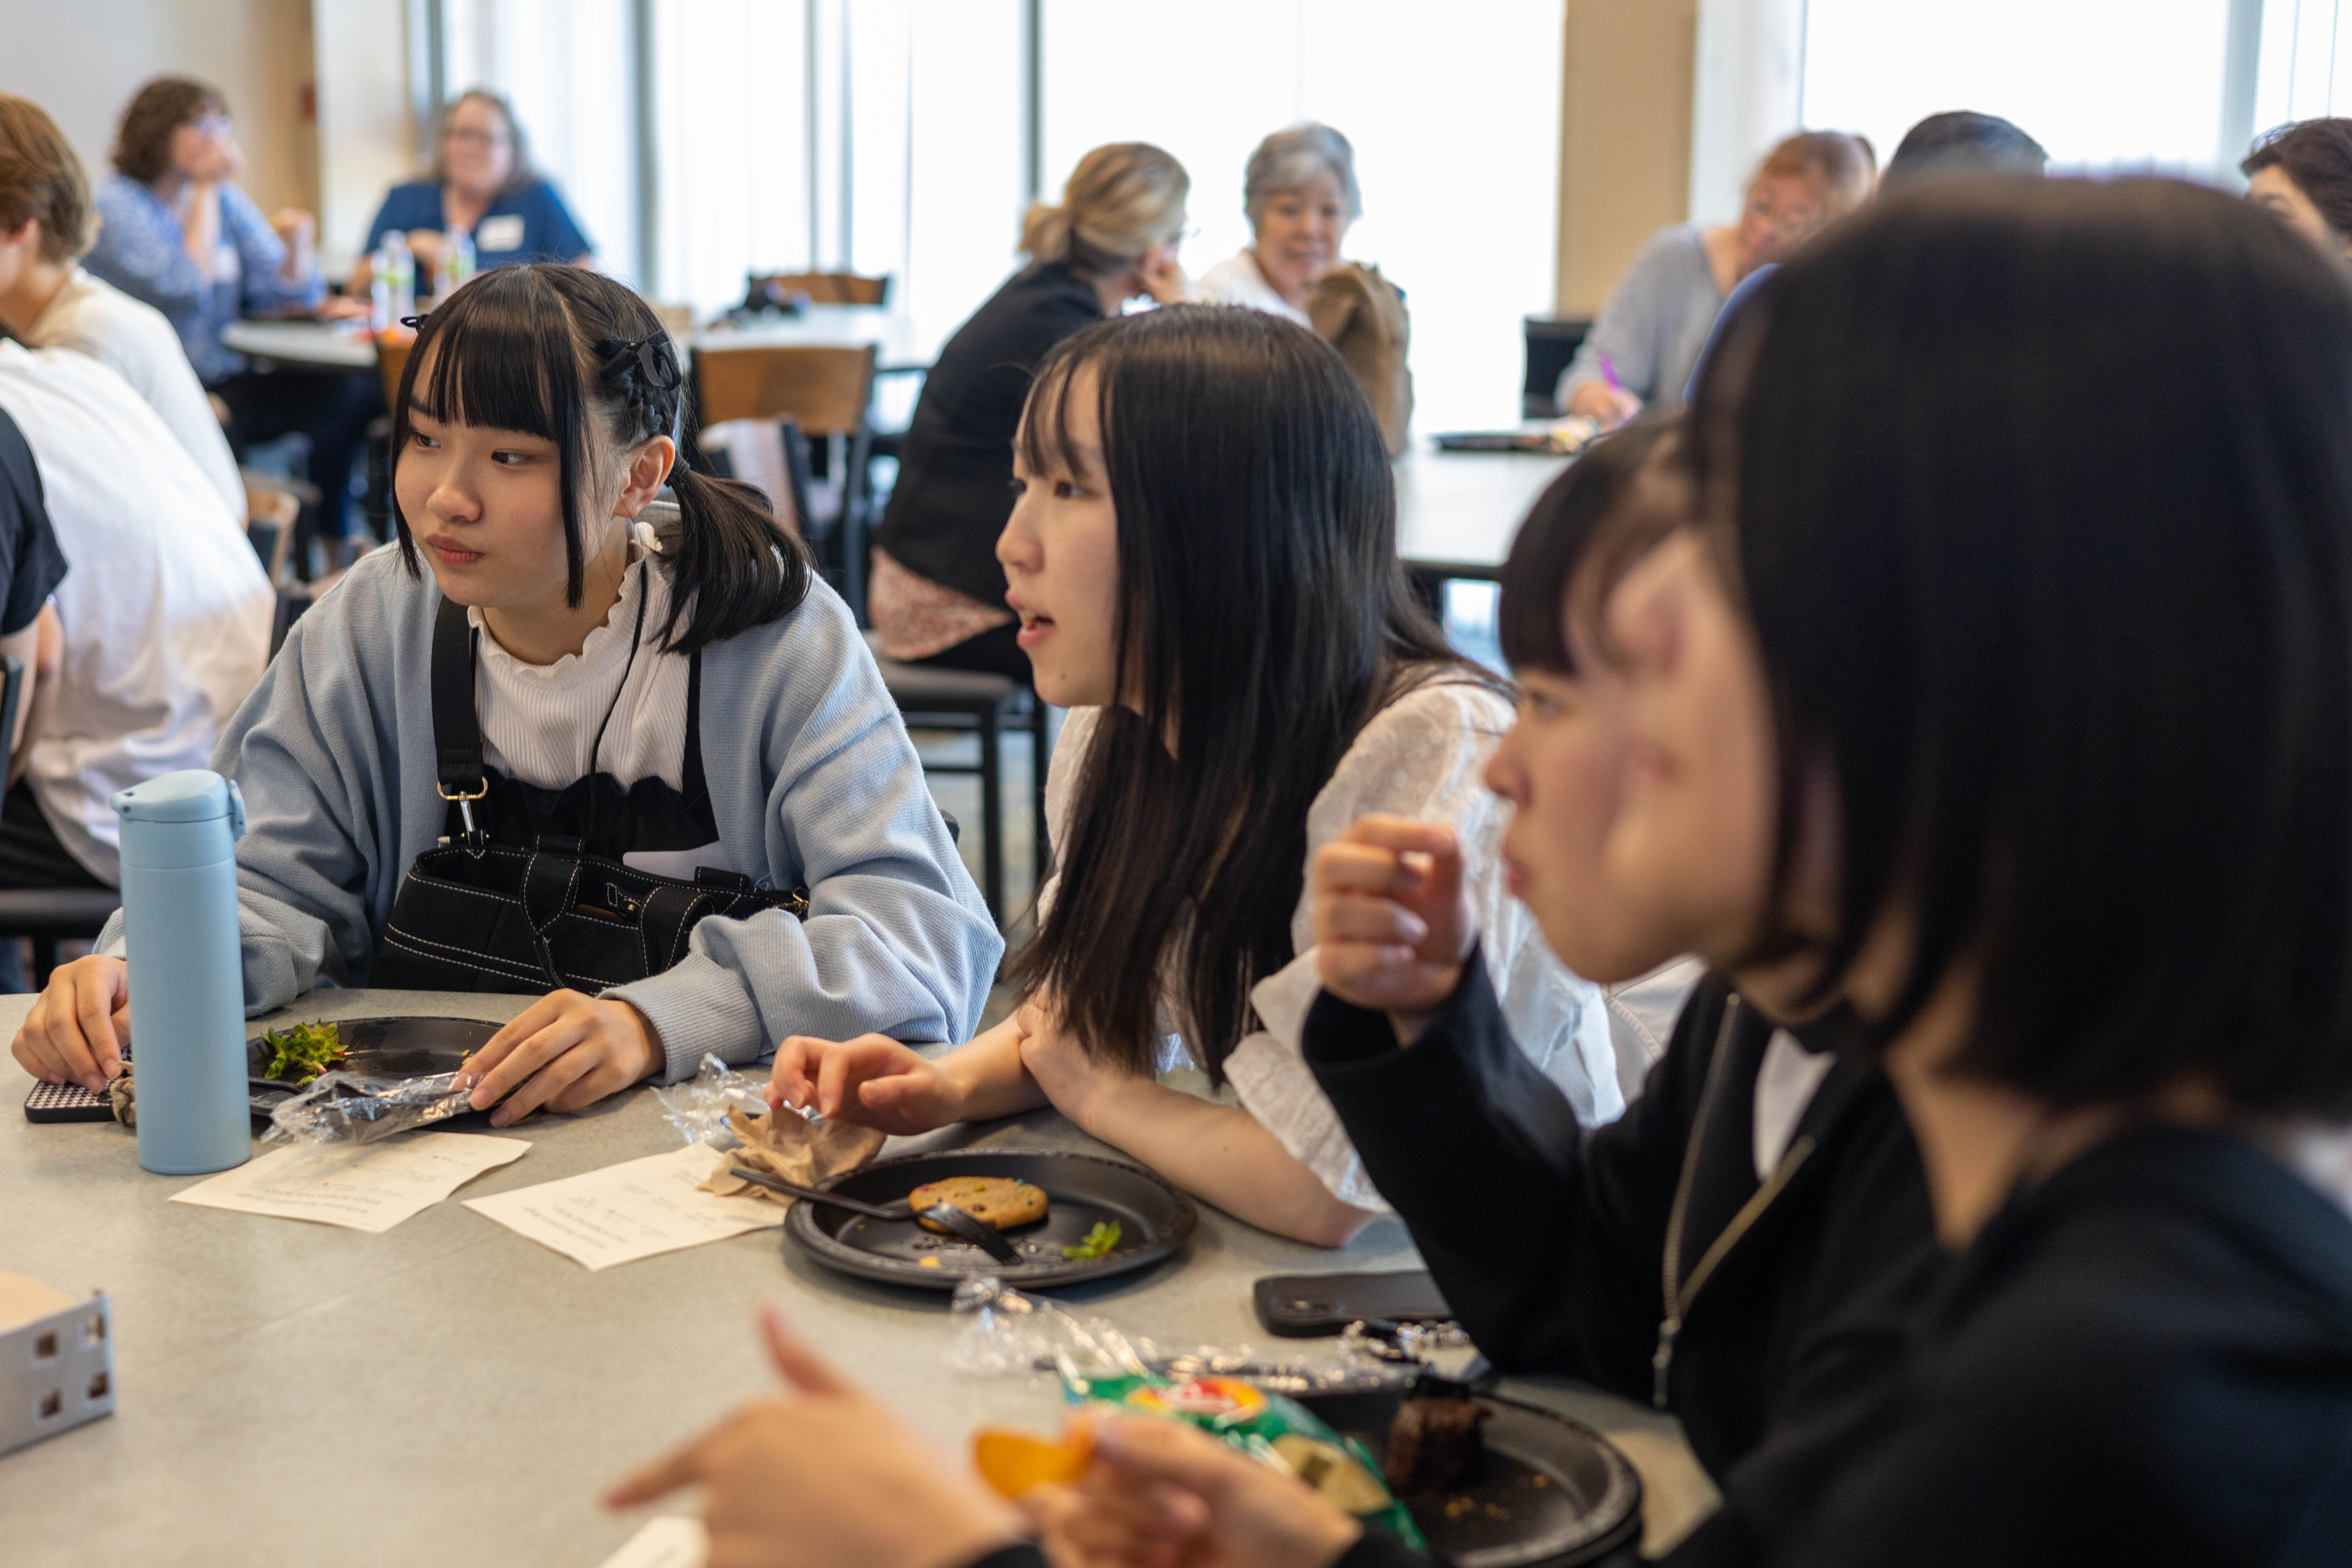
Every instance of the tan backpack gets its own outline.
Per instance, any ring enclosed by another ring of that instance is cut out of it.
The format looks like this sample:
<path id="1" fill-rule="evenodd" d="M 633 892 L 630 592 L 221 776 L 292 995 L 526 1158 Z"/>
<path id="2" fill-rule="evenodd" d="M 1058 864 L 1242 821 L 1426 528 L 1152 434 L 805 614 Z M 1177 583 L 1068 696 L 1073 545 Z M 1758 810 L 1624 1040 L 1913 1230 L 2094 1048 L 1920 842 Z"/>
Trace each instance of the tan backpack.
<path id="1" fill-rule="evenodd" d="M 1373 266 L 1354 262 L 1327 274 L 1316 286 L 1307 310 L 1315 331 L 1336 348 L 1369 397 L 1391 458 L 1404 452 L 1413 401 L 1412 376 L 1408 363 L 1409 319 L 1402 293 Z"/>

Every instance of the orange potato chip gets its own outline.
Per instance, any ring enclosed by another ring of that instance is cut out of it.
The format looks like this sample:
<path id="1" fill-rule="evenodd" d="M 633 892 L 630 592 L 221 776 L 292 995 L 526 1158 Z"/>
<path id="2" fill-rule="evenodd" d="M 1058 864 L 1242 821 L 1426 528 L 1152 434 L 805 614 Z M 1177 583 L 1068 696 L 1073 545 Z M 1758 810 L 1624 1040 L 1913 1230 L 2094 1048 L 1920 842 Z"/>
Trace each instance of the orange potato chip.
<path id="1" fill-rule="evenodd" d="M 974 1434 L 972 1444 L 973 1462 L 982 1479 L 1007 1500 L 1016 1500 L 1040 1485 L 1073 1483 L 1085 1474 L 1092 1460 L 1091 1435 L 1080 1428 L 1057 1440 L 1044 1439 L 1026 1433 L 1000 1428 L 982 1428 Z"/>

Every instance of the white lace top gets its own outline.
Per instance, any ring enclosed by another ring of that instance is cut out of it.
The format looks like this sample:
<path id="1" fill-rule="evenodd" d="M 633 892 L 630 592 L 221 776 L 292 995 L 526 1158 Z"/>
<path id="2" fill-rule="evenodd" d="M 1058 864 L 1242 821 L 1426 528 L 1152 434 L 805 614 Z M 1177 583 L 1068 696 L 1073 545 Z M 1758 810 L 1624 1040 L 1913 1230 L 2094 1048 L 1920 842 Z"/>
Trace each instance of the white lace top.
<path id="1" fill-rule="evenodd" d="M 660 649 L 658 635 L 669 610 L 668 574 L 640 551 L 624 574 L 619 598 L 604 623 L 589 632 L 581 651 L 547 665 L 528 664 L 502 647 L 477 608 L 468 611 L 468 620 L 479 632 L 476 700 L 488 765 L 536 788 L 561 789 L 594 772 L 604 772 L 625 788 L 648 776 L 682 789 L 690 670 L 687 656 Z M 624 863 L 659 874 L 691 878 L 697 867 L 734 869 L 722 844 L 715 843 L 691 851 L 630 851 Z M 630 658 L 641 596 L 646 599 L 643 640 Z M 601 749 L 595 746 L 600 724 L 604 728 Z"/>
<path id="2" fill-rule="evenodd" d="M 1566 970 L 1546 947 L 1529 912 L 1504 887 L 1498 847 L 1511 808 L 1482 783 L 1483 767 L 1512 719 L 1509 703 L 1490 689 L 1465 683 L 1425 684 L 1397 700 L 1366 724 L 1309 808 L 1308 858 L 1361 815 L 1381 811 L 1453 826 L 1465 852 L 1465 878 L 1489 974 L 1519 1047 L 1560 1088 L 1583 1126 L 1600 1126 L 1623 1110 L 1606 1008 L 1598 987 Z M 1302 894 L 1291 924 L 1297 957 L 1251 991 L 1261 1028 L 1244 1037 L 1224 1065 L 1238 1100 L 1341 1200 L 1367 1209 L 1386 1208 L 1299 1051 L 1304 1019 L 1320 987 L 1313 943 L 1311 895 Z M 1050 837 L 1064 842 L 1074 806 L 1072 794 L 1100 710 L 1073 710 L 1049 770 L 1046 806 Z M 1162 1059 L 1162 1072 L 1198 1062 L 1188 1042 L 1171 1032 Z M 1057 889 L 1057 879 L 1040 892 L 1041 914 Z"/>

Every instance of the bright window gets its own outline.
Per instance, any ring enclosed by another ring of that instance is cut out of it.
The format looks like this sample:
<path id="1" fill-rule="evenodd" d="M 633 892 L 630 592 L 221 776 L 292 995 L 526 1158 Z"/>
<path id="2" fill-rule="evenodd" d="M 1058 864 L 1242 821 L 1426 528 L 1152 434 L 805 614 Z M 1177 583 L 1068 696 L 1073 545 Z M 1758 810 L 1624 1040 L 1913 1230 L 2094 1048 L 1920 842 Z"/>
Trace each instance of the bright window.
<path id="1" fill-rule="evenodd" d="M 1909 126 L 1931 112 L 1965 108 L 2008 118 L 2041 142 L 2061 170 L 2156 169 L 2210 178 L 2220 163 L 2229 0 L 1808 0 L 1801 119 L 1807 126 L 1856 131 L 1870 136 L 1884 161 Z"/>
<path id="2" fill-rule="evenodd" d="M 1181 160 L 1193 179 L 1190 215 L 1199 232 L 1181 258 L 1194 274 L 1233 254 L 1250 238 L 1242 206 L 1244 163 L 1264 134 L 1307 118 L 1339 128 L 1354 144 L 1365 215 L 1347 237 L 1346 255 L 1376 264 L 1407 295 L 1420 432 L 1516 422 L 1523 353 L 1520 317 L 1549 311 L 1555 289 L 1559 108 L 1564 10 L 1560 0 L 1486 0 L 1435 14 L 1408 0 L 1202 0 L 1177 12 L 1077 0 L 1044 0 L 1043 178 L 1051 198 L 1082 153 L 1107 141 L 1146 140 Z"/>
<path id="3" fill-rule="evenodd" d="M 2340 0 L 2268 0 L 2263 10 L 2261 63 L 2255 101 L 2254 125 L 2259 132 L 2295 120 L 2341 114 L 2352 109 L 2352 18 Z"/>
<path id="4" fill-rule="evenodd" d="M 635 283 L 637 211 L 627 0 L 443 0 L 444 77 L 451 96 L 478 86 L 505 95 L 527 133 L 534 163 L 554 182 L 593 245 L 601 266 Z"/>

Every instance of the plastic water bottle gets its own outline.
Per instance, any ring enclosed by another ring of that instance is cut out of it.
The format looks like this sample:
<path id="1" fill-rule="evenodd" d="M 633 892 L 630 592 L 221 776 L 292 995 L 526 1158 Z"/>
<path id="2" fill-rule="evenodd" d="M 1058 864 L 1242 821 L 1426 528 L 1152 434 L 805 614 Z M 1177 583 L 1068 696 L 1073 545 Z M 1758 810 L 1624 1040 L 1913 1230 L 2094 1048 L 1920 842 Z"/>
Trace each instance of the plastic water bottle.
<path id="1" fill-rule="evenodd" d="M 395 319 L 392 308 L 392 263 L 384 246 L 381 243 L 370 257 L 371 274 L 370 328 L 371 333 L 381 334 L 387 331 Z M 387 234 L 386 240 L 394 237 Z"/>
<path id="2" fill-rule="evenodd" d="M 464 227 L 454 227 L 448 232 L 437 264 L 434 295 L 436 306 L 457 288 L 473 276 L 476 270 L 476 252 L 468 233 Z"/>
<path id="3" fill-rule="evenodd" d="M 215 1172 L 241 1164 L 251 1156 L 235 844 L 247 826 L 244 802 L 235 784 L 210 771 L 183 769 L 116 793 L 111 803 L 121 820 L 120 852 L 133 1039 L 139 1160 L 152 1173 L 178 1175 Z"/>
<path id="4" fill-rule="evenodd" d="M 376 332 L 416 313 L 416 252 L 409 248 L 409 239 L 396 228 L 384 228 L 383 240 L 376 241 L 376 293 L 383 297 L 383 327 L 376 327 Z M 374 315 L 374 299 L 369 299 L 369 315 Z"/>

